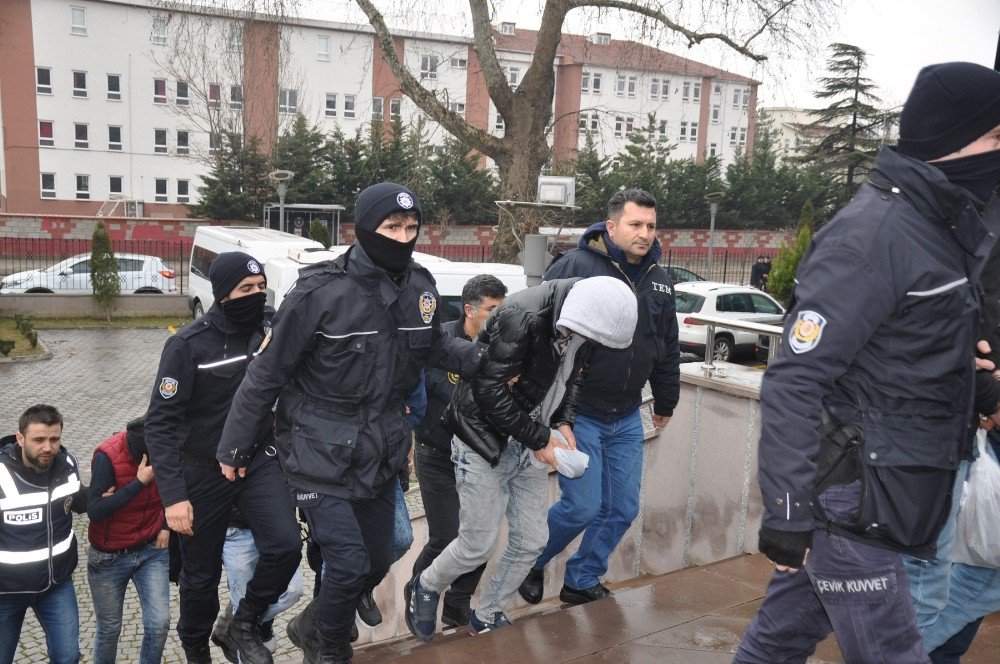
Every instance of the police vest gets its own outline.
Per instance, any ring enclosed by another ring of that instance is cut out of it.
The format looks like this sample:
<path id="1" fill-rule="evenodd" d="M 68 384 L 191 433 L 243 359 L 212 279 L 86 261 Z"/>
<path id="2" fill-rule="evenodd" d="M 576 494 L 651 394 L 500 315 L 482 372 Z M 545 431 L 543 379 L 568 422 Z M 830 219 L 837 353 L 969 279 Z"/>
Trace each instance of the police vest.
<path id="1" fill-rule="evenodd" d="M 70 509 L 74 496 L 82 488 L 76 460 L 63 450 L 57 455 L 49 473 L 49 485 L 41 486 L 24 478 L 35 474 L 12 458 L 9 446 L 0 455 L 0 562 L 0 594 L 13 593 L 38 593 L 69 578 L 77 564 L 77 548 L 72 527 L 72 514 Z"/>

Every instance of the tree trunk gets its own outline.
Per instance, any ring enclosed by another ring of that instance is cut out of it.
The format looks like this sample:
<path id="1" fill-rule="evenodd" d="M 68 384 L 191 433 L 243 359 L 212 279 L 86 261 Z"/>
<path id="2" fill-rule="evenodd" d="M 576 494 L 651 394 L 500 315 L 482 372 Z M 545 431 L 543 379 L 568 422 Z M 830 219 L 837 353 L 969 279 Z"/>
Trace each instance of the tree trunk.
<path id="1" fill-rule="evenodd" d="M 536 137 L 526 137 L 515 143 L 508 159 L 497 160 L 497 164 L 501 186 L 500 193 L 502 200 L 511 201 L 534 202 L 536 198 L 538 177 L 548 157 L 548 148 L 544 135 Z M 504 205 L 498 210 L 499 218 L 493 251 L 493 261 L 518 264 L 518 252 L 522 251 L 525 235 L 537 232 L 545 211 L 531 206 Z"/>

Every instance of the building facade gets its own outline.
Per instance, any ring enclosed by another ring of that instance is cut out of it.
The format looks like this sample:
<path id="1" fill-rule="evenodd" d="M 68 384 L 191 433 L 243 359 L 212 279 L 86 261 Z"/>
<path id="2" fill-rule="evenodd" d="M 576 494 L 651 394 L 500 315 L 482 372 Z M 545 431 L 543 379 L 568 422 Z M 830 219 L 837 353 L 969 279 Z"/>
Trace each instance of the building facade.
<path id="1" fill-rule="evenodd" d="M 328 134 L 337 128 L 350 137 L 376 119 L 389 123 L 397 115 L 406 125 L 424 114 L 401 91 L 368 26 L 302 19 L 284 23 L 245 17 L 174 11 L 150 0 L 3 0 L 0 5 L 0 140 L 0 212 L 82 215 L 111 214 L 116 201 L 136 201 L 130 212 L 156 217 L 187 216 L 186 204 L 196 202 L 202 174 L 208 173 L 223 127 L 234 127 L 269 150 L 298 113 Z M 658 134 L 676 147 L 671 156 L 701 160 L 716 155 L 727 164 L 739 149 L 752 149 L 758 82 L 640 44 L 600 33 L 589 37 L 564 34 L 555 63 L 556 81 L 550 139 L 554 159 L 572 159 L 589 131 L 602 154 L 613 156 L 625 146 L 630 134 L 645 127 L 653 114 Z M 502 136 L 504 123 L 490 100 L 470 37 L 401 31 L 394 38 L 397 58 L 450 108 L 478 128 Z M 516 87 L 531 64 L 537 33 L 506 22 L 496 30 L 496 51 L 511 85 Z M 443 144 L 447 132 L 429 121 L 429 140 Z"/>

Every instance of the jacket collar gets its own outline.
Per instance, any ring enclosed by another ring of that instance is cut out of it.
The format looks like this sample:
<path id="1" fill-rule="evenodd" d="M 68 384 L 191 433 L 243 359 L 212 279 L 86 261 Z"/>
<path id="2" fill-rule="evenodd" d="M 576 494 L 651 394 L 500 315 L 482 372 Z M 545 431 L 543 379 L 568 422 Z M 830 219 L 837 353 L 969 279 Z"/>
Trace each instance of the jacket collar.
<path id="1" fill-rule="evenodd" d="M 597 222 L 586 229 L 578 244 L 579 248 L 590 251 L 608 259 L 617 264 L 622 271 L 627 273 L 627 258 L 623 250 L 612 242 L 606 230 L 606 222 Z M 662 248 L 658 239 L 654 237 L 653 245 L 640 264 L 640 273 L 644 274 L 651 264 L 658 262 L 662 255 Z"/>
<path id="2" fill-rule="evenodd" d="M 354 243 L 342 258 L 345 262 L 343 264 L 346 273 L 367 288 L 377 288 L 384 302 L 388 304 L 398 299 L 401 292 L 408 286 L 412 271 L 413 260 L 410 262 L 398 283 L 392 279 L 386 271 L 375 264 L 359 243 Z"/>
<path id="3" fill-rule="evenodd" d="M 466 335 L 464 328 L 465 316 L 464 318 L 464 313 L 459 318 L 442 326 L 442 331 L 450 334 L 455 337 L 471 341 L 471 338 Z"/>
<path id="4" fill-rule="evenodd" d="M 947 227 L 966 252 L 974 255 L 988 232 L 974 206 L 972 197 L 962 188 L 949 182 L 943 173 L 931 164 L 900 154 L 895 148 L 887 147 L 880 151 L 869 177 L 869 183 L 880 189 L 901 194 L 907 198 L 920 215 Z"/>

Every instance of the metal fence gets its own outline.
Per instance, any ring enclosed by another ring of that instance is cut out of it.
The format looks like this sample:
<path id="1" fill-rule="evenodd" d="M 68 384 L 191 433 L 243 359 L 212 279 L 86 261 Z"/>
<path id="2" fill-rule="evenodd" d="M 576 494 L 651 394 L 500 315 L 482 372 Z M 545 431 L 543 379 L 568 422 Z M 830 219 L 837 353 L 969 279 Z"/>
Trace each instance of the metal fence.
<path id="1" fill-rule="evenodd" d="M 734 249 L 714 249 L 711 270 L 708 266 L 707 248 L 674 248 L 666 247 L 660 261 L 661 265 L 676 267 L 692 271 L 707 280 L 744 285 L 749 283 L 751 269 L 758 256 L 766 256 L 773 261 L 779 251 L 778 249 L 753 247 Z"/>
<path id="2" fill-rule="evenodd" d="M 31 283 L 36 288 L 58 291 L 89 290 L 89 260 L 93 242 L 89 239 L 63 239 L 28 237 L 0 237 L 0 277 L 27 271 L 48 271 L 45 275 L 36 276 Z M 137 261 L 123 258 L 120 254 L 135 254 L 157 257 L 162 261 L 165 271 L 173 273 L 172 292 L 185 293 L 187 272 L 192 240 L 151 240 L 112 240 L 113 249 L 119 256 L 119 273 L 122 293 L 130 293 L 142 290 L 165 290 L 170 281 L 166 275 L 141 271 Z M 62 263 L 71 261 L 80 267 L 67 274 L 62 274 L 69 265 L 62 266 L 57 270 L 50 270 Z"/>

